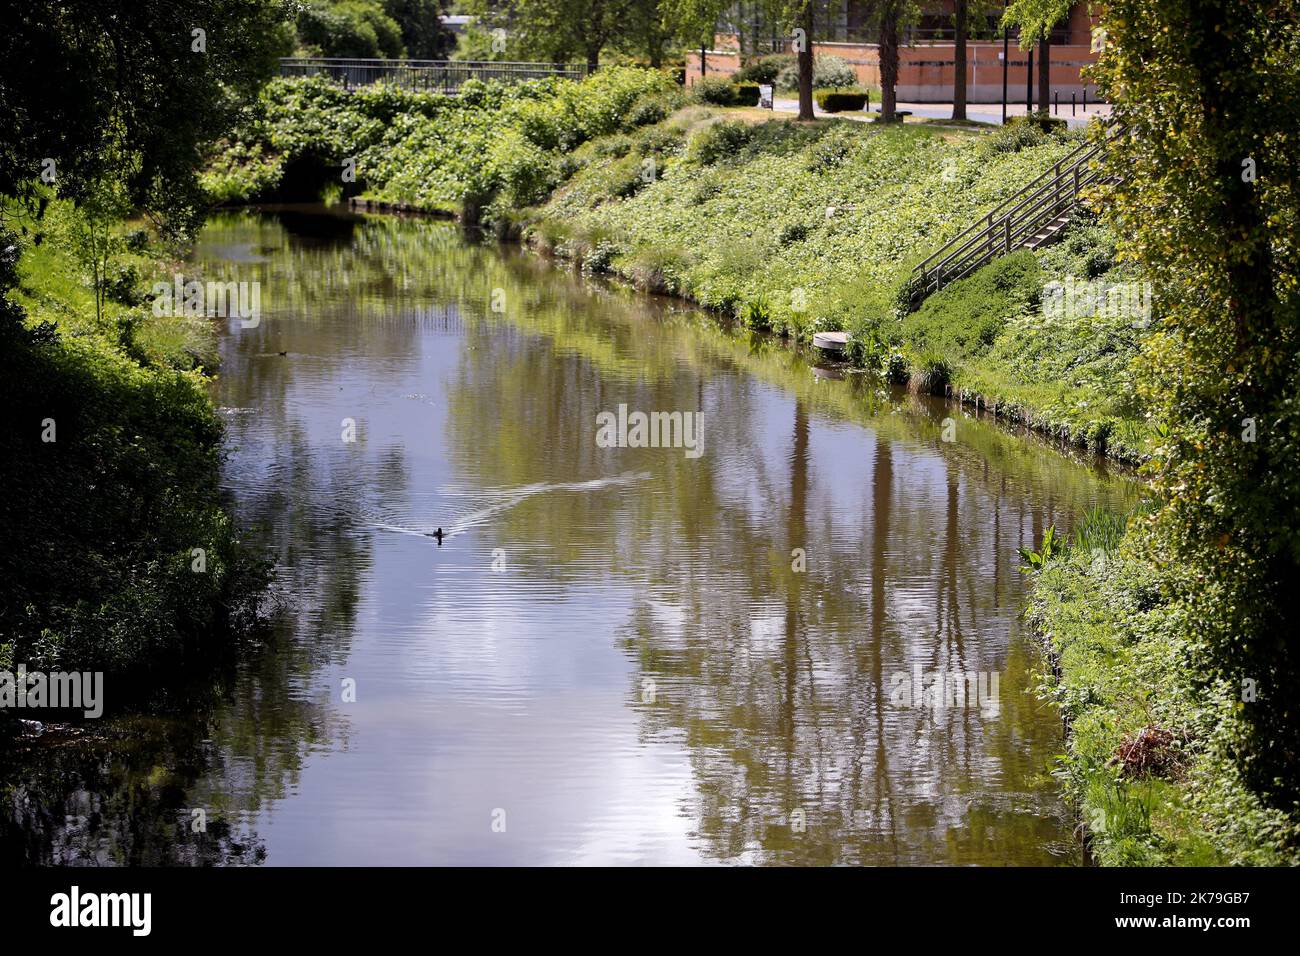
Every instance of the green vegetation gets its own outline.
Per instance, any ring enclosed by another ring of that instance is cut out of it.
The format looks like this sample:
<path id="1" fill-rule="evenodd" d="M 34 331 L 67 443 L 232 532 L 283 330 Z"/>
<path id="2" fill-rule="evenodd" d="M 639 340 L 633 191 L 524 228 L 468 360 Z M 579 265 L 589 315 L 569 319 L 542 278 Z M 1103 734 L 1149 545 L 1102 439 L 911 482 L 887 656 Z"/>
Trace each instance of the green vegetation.
<path id="1" fill-rule="evenodd" d="M 1105 228 L 1081 218 L 1056 247 L 1004 257 L 931 298 L 913 315 L 899 307 L 913 266 L 921 257 L 1072 148 L 1073 139 L 1025 124 L 983 136 L 945 135 L 915 127 L 880 129 L 845 123 L 753 122 L 749 116 L 695 107 L 683 110 L 627 140 L 621 176 L 602 160 L 599 140 L 574 153 L 575 174 L 539 209 L 522 218 L 532 243 L 578 261 L 589 271 L 611 272 L 652 290 L 673 292 L 752 323 L 747 304 L 761 297 L 767 326 L 803 341 L 820 330 L 848 330 L 855 363 L 913 381 L 920 390 L 952 389 L 1009 417 L 1068 440 L 1134 459 L 1142 455 L 1149 435 L 1129 370 L 1141 336 L 1131 319 L 1095 314 L 1044 315 L 1039 302 L 1046 283 L 1095 279 L 1104 285 L 1138 280 L 1133 266 L 1116 264 L 1113 239 Z M 654 182 L 627 181 L 647 155 L 655 158 Z"/>
<path id="2" fill-rule="evenodd" d="M 1045 688 L 1073 726 L 1061 776 L 1084 812 L 1098 858 L 1107 863 L 1256 863 L 1294 861 L 1300 713 L 1288 696 L 1298 677 L 1290 594 L 1300 580 L 1297 381 L 1298 282 L 1292 237 L 1300 212 L 1287 160 L 1298 145 L 1295 17 L 1209 0 L 1190 27 L 1182 3 L 1118 0 L 1109 7 L 1107 47 L 1098 70 L 1133 135 L 1117 137 L 1108 160 L 1118 181 L 1098 205 L 1106 218 L 1077 217 L 1056 247 L 1006 256 L 927 300 L 912 314 L 903 305 L 914 263 L 1071 150 L 1077 138 L 1041 116 L 983 135 L 836 122 L 794 123 L 734 108 L 732 81 L 704 83 L 691 104 L 656 74 L 620 69 L 578 85 L 473 86 L 462 105 L 369 91 L 343 100 L 309 84 L 276 84 L 224 154 L 235 159 L 208 178 L 215 195 L 235 199 L 268 194 L 302 166 L 359 154 L 363 195 L 482 220 L 591 271 L 693 299 L 747 328 L 802 339 L 822 329 L 848 330 L 853 361 L 922 392 L 951 392 L 1074 442 L 1147 462 L 1154 505 L 1128 523 L 1094 514 L 1067 541 L 1054 538 L 1024 555 L 1038 582 L 1032 615 L 1060 659 Z M 1065 280 L 1152 284 L 1155 325 L 1094 311 L 1047 313 L 1046 289 Z M 1025 0 L 1014 13 L 1027 28 L 1050 27 L 1059 4 Z M 882 4 L 880 28 L 887 33 L 909 14 L 903 4 Z M 755 63 L 742 81 L 766 81 L 772 64 Z M 804 93 L 810 62 L 798 62 Z"/>
<path id="3" fill-rule="evenodd" d="M 238 551 L 233 530 L 220 505 L 217 480 L 221 427 L 206 393 L 203 371 L 216 361 L 210 321 L 202 317 L 156 318 L 145 300 L 148 283 L 178 267 L 142 233 L 114 232 L 106 299 L 99 308 L 86 269 L 87 216 L 67 202 L 57 202 L 25 239 L 9 232 L 2 235 L 4 315 L 0 324 L 0 398 L 14 420 L 0 444 L 0 484 L 7 537 L 0 559 L 7 597 L 0 609 L 0 666 L 55 667 L 141 674 L 173 667 L 192 654 L 217 625 L 248 621 L 254 568 Z"/>
<path id="4" fill-rule="evenodd" d="M 1106 161 L 1117 177 L 1105 204 L 1115 242 L 1094 242 L 1084 272 L 1101 273 L 1117 261 L 1142 270 L 1156 288 L 1156 320 L 1132 363 L 1131 393 L 1152 418 L 1155 439 L 1147 465 L 1153 504 L 1126 522 L 1089 520 L 1064 554 L 1036 553 L 1032 617 L 1059 660 L 1044 689 L 1060 705 L 1072 729 L 1060 776 L 1079 807 L 1097 859 L 1115 865 L 1289 864 L 1300 860 L 1300 765 L 1295 752 L 1300 720 L 1293 698 L 1298 674 L 1294 591 L 1300 576 L 1296 526 L 1300 497 L 1293 466 L 1300 437 L 1295 401 L 1300 307 L 1293 242 L 1300 196 L 1287 159 L 1297 147 L 1296 11 L 1220 2 L 1187 5 L 1159 0 L 1118 0 L 1107 7 L 1107 43 L 1096 72 L 1105 90 L 1117 98 L 1117 118 L 1143 134 L 1116 137 Z M 1049 26 L 1055 0 L 1023 0 L 1015 6 L 1040 13 Z"/>
<path id="5" fill-rule="evenodd" d="M 444 59 L 453 45 L 453 37 L 438 19 L 445 9 L 441 0 L 306 0 L 297 7 L 294 21 L 296 54 L 304 56 L 371 58 L 407 58 Z"/>
<path id="6" fill-rule="evenodd" d="M 470 81 L 457 96 L 412 92 L 377 85 L 352 93 L 325 79 L 278 80 L 270 84 L 247 113 L 233 142 L 219 144 L 203 183 L 217 201 L 247 201 L 272 198 L 319 198 L 326 185 L 342 186 L 343 160 L 355 157 L 359 192 L 363 197 L 495 223 L 505 222 L 511 210 L 540 201 L 572 168 L 566 155 L 587 140 L 660 119 L 672 109 L 675 86 L 663 73 L 612 67 L 581 83 L 545 79 L 512 85 Z"/>
<path id="7" fill-rule="evenodd" d="M 751 59 L 732 79 L 737 82 L 749 82 L 773 85 L 779 92 L 790 92 L 798 89 L 797 57 L 791 54 L 776 54 Z M 850 65 L 842 58 L 826 55 L 818 55 L 813 58 L 813 84 L 815 88 L 851 87 L 857 83 L 857 76 Z"/>
<path id="8" fill-rule="evenodd" d="M 672 0 L 462 0 L 461 9 L 477 17 L 472 28 L 461 40 L 456 53 L 459 58 L 548 62 L 581 62 L 594 70 L 611 53 L 624 63 L 630 58 L 658 69 L 681 33 L 682 23 L 671 12 Z"/>
<path id="9" fill-rule="evenodd" d="M 1136 458 L 1148 436 L 1128 370 L 1140 335 L 1128 320 L 1091 315 L 1043 316 L 1039 300 L 1045 283 L 1075 278 L 1112 283 L 1135 278 L 1133 268 L 1116 265 L 1113 239 L 1104 228 L 1082 218 L 1057 247 L 1005 257 L 935 296 L 910 315 L 899 307 L 911 268 L 926 253 L 1072 149 L 1076 137 L 1028 123 L 981 135 L 942 133 L 915 127 L 882 129 L 835 122 L 803 124 L 715 106 L 733 100 L 737 86 L 722 78 L 695 86 L 696 105 L 657 72 L 612 67 L 582 82 L 542 81 L 509 86 L 471 82 L 462 98 L 373 87 L 350 93 L 322 79 L 272 82 L 230 142 L 219 144 L 204 181 L 215 200 L 313 199 L 338 182 L 344 158 L 355 156 L 360 198 L 462 216 L 510 234 L 520 230 L 533 245 L 573 260 L 589 273 L 613 273 L 651 290 L 676 293 L 757 327 L 804 340 L 819 330 L 849 330 L 854 361 L 930 392 L 951 388 L 1014 419 L 1074 442 Z"/>
<path id="10" fill-rule="evenodd" d="M 1155 519 L 1134 532 L 1137 559 L 1161 574 L 1168 602 L 1167 613 L 1186 649 L 1186 668 L 1207 695 L 1220 693 L 1235 703 L 1226 712 L 1219 750 L 1265 806 L 1296 819 L 1300 814 L 1300 710 L 1293 695 L 1300 680 L 1300 617 L 1294 595 L 1300 582 L 1300 477 L 1295 469 L 1300 440 L 1300 260 L 1293 251 L 1300 214 L 1300 186 L 1293 160 L 1300 145 L 1300 76 L 1294 68 L 1294 52 L 1300 40 L 1296 4 L 1177 3 L 1166 0 L 1117 0 L 1108 6 L 1106 48 L 1097 69 L 1104 91 L 1118 97 L 1117 117 L 1138 134 L 1116 137 L 1107 157 L 1109 171 L 1124 174 L 1108 198 L 1121 256 L 1138 261 L 1154 285 L 1157 319 L 1137 366 L 1137 389 L 1161 436 L 1147 470 L 1162 505 Z"/>
<path id="11" fill-rule="evenodd" d="M 1080 814 L 1094 858 L 1103 865 L 1140 866 L 1295 865 L 1300 844 L 1300 826 L 1282 810 L 1271 808 L 1250 789 L 1230 758 L 1242 709 L 1258 704 L 1247 685 L 1246 702 L 1240 680 L 1203 680 L 1196 632 L 1172 595 L 1170 576 L 1134 552 L 1132 539 L 1123 543 L 1125 521 L 1112 515 L 1093 513 L 1084 519 L 1066 544 L 1048 545 L 1026 556 L 1036 576 L 1028 617 L 1045 636 L 1056 667 L 1045 675 L 1042 693 L 1060 707 L 1071 728 L 1057 774 Z"/>
<path id="12" fill-rule="evenodd" d="M 732 82 L 731 78 L 706 76 L 696 81 L 691 91 L 696 98 L 705 103 L 720 106 L 754 106 L 758 104 L 760 95 L 759 84 L 750 82 Z"/>
<path id="13" fill-rule="evenodd" d="M 219 498 L 220 423 L 207 394 L 204 373 L 215 361 L 211 329 L 203 317 L 154 317 L 145 292 L 154 279 L 179 271 L 176 258 L 201 220 L 206 203 L 196 174 L 203 147 L 268 75 L 289 34 L 279 3 L 242 0 L 149 0 L 113 7 L 85 0 L 29 3 L 11 12 L 0 44 L 0 280 L 0 396 L 12 422 L 0 437 L 0 516 L 7 533 L 0 555 L 6 597 L 0 604 L 0 665 L 109 671 L 117 676 L 114 707 L 127 699 L 123 679 L 173 676 L 220 629 L 224 651 L 250 614 L 258 568 L 241 554 Z"/>
<path id="14" fill-rule="evenodd" d="M 827 89 L 817 89 L 814 94 L 818 107 L 827 112 L 842 112 L 863 110 L 867 106 L 868 94 L 864 91 L 851 87 L 834 87 Z"/>

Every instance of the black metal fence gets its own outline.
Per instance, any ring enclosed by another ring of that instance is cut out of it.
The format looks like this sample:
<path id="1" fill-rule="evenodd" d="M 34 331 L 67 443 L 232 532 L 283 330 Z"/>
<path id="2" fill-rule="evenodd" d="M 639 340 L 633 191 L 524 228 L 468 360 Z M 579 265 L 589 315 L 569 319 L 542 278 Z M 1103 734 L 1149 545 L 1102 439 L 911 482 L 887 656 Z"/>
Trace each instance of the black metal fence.
<path id="1" fill-rule="evenodd" d="M 280 59 L 280 76 L 326 76 L 348 88 L 384 83 L 395 85 L 408 89 L 455 93 L 466 80 L 473 79 L 513 82 L 556 76 L 577 79 L 585 77 L 588 71 L 584 64 L 561 64 L 482 61 L 458 61 L 296 57 Z"/>

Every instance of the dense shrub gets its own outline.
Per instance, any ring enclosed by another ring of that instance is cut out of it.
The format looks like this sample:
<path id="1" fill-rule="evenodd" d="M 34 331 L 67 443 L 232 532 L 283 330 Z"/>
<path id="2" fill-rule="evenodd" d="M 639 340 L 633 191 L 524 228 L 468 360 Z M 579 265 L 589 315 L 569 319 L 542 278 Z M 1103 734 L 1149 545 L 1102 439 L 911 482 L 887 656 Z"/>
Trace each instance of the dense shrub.
<path id="1" fill-rule="evenodd" d="M 737 83 L 775 84 L 783 69 L 795 62 L 795 56 L 786 54 L 778 54 L 763 57 L 749 61 L 733 78 Z"/>
<path id="2" fill-rule="evenodd" d="M 854 88 L 836 88 L 832 89 L 818 89 L 813 93 L 818 106 L 823 110 L 829 112 L 838 112 L 862 110 L 866 107 L 868 100 L 867 92 Z"/>
<path id="3" fill-rule="evenodd" d="M 1046 110 L 1029 114 L 1009 117 L 1006 125 L 1014 127 L 1032 127 L 1046 133 L 1060 133 L 1068 130 L 1068 123 L 1064 119 L 1052 117 Z"/>
<path id="4" fill-rule="evenodd" d="M 1039 146 L 1050 141 L 1050 137 L 1040 128 L 1033 124 L 1008 122 L 982 138 L 980 145 L 981 152 L 988 157 L 1003 153 L 1010 153 Z"/>
<path id="5" fill-rule="evenodd" d="M 641 127 L 659 123 L 689 101 L 689 97 L 681 90 L 674 89 L 668 92 L 646 94 L 638 99 L 627 114 L 627 125 L 634 127 Z"/>
<path id="6" fill-rule="evenodd" d="M 706 76 L 697 81 L 691 88 L 699 102 L 719 106 L 756 106 L 759 101 L 760 91 L 757 83 L 747 82 L 733 82 L 731 78 Z"/>
<path id="7" fill-rule="evenodd" d="M 338 178 L 339 165 L 345 157 L 356 157 L 361 188 L 376 198 L 427 209 L 455 211 L 471 219 L 503 208 L 539 202 L 576 167 L 560 160 L 586 140 L 642 125 L 674 102 L 670 99 L 656 103 L 656 97 L 671 96 L 672 80 L 656 71 L 611 67 L 580 82 L 546 79 L 513 84 L 466 82 L 458 96 L 409 91 L 387 86 L 368 87 L 351 92 L 323 78 L 278 80 L 270 84 L 224 150 L 215 155 L 204 177 L 205 188 L 216 202 L 303 196 Z"/>
<path id="8" fill-rule="evenodd" d="M 688 158 L 696 164 L 708 166 L 738 155 L 754 136 L 754 127 L 750 124 L 735 120 L 725 120 L 710 124 L 697 132 L 691 139 L 688 148 Z"/>
<path id="9" fill-rule="evenodd" d="M 857 75 L 849 64 L 841 58 L 827 55 L 814 56 L 813 83 L 814 88 L 846 87 L 855 85 L 858 81 Z M 783 67 L 776 81 L 777 88 L 786 91 L 798 89 L 798 68 L 797 59 L 792 57 L 790 62 Z"/>
<path id="10" fill-rule="evenodd" d="M 799 222 L 790 223 L 783 227 L 778 237 L 778 241 L 783 247 L 806 239 L 811 231 L 807 224 Z"/>
<path id="11" fill-rule="evenodd" d="M 730 78 L 719 76 L 704 76 L 695 82 L 691 89 L 698 100 L 703 103 L 720 106 L 729 106 L 733 104 L 734 92 L 733 85 Z"/>
<path id="12" fill-rule="evenodd" d="M 249 568 L 221 507 L 218 468 L 222 430 L 201 374 L 176 368 L 178 356 L 159 354 L 134 337 L 153 321 L 177 324 L 183 320 L 150 318 L 136 283 L 144 257 L 113 269 L 119 289 L 106 308 L 107 323 L 96 322 L 91 291 L 68 239 L 80 227 L 72 208 L 58 203 L 46 217 L 40 246 L 0 233 L 0 388 L 0 401 L 23 426 L 0 431 L 0 522 L 7 531 L 0 564 L 7 599 L 0 603 L 0 669 L 24 663 L 34 667 L 100 670 L 139 677 L 191 657 L 242 604 L 236 597 L 256 598 L 238 586 Z M 204 549 L 204 571 L 194 571 L 194 548 Z M 44 426 L 56 428 L 52 442 L 43 440 Z"/>
<path id="13" fill-rule="evenodd" d="M 377 5 L 361 1 L 325 3 L 320 0 L 309 0 L 298 8 L 297 29 L 300 41 L 322 56 L 362 58 L 399 58 L 405 54 L 400 26 Z"/>

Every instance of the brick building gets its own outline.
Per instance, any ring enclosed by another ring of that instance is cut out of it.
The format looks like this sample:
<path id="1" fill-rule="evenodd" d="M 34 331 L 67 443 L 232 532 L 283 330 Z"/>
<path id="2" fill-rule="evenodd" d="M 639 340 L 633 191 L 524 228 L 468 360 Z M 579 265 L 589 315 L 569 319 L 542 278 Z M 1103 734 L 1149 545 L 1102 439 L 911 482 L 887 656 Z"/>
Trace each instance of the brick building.
<path id="1" fill-rule="evenodd" d="M 920 21 L 903 31 L 897 97 L 900 102 L 951 102 L 954 76 L 953 0 L 923 3 Z M 825 0 L 816 11 L 813 45 L 814 54 L 836 56 L 848 62 L 864 85 L 879 87 L 879 59 L 866 8 L 860 0 Z M 712 49 L 705 54 L 708 73 L 736 73 L 745 58 L 789 49 L 789 38 L 776 33 L 764 21 L 758 3 L 737 3 L 721 18 Z M 1096 100 L 1097 90 L 1080 76 L 1081 69 L 1097 59 L 1091 48 L 1094 22 L 1087 2 L 1075 2 L 1066 20 L 1053 29 L 1050 61 L 1051 90 L 1067 102 L 1071 94 Z M 998 26 L 1000 11 L 970 17 L 967 48 L 967 98 L 969 103 L 1000 103 L 1003 94 L 1002 39 Z M 1020 50 L 1014 32 L 1008 45 L 1007 94 L 1009 101 L 1024 103 L 1030 52 Z M 700 76 L 700 54 L 687 56 L 687 83 Z M 1032 82 L 1037 97 L 1037 61 Z"/>

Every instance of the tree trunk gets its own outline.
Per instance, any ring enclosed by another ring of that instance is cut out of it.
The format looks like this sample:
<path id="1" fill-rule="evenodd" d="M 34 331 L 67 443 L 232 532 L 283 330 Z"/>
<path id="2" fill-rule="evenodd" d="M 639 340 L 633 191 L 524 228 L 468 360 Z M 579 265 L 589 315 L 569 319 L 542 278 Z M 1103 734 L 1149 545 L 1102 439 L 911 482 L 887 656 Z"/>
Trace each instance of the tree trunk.
<path id="1" fill-rule="evenodd" d="M 957 120 L 967 120 L 967 20 L 969 0 L 956 0 L 955 9 L 954 81 L 953 94 L 953 108 L 952 119 Z"/>
<path id="2" fill-rule="evenodd" d="M 588 75 L 594 73 L 598 68 L 599 63 L 600 47 L 592 49 L 588 49 L 586 59 L 586 66 Z"/>
<path id="3" fill-rule="evenodd" d="M 707 44 L 702 44 L 700 51 L 700 62 L 701 78 L 707 74 Z"/>
<path id="4" fill-rule="evenodd" d="M 1044 114 L 1049 114 L 1050 108 L 1050 89 L 1051 85 L 1050 74 L 1050 35 L 1045 35 L 1039 43 L 1038 88 L 1038 110 Z"/>
<path id="5" fill-rule="evenodd" d="M 810 120 L 814 119 L 813 100 L 813 61 L 812 38 L 814 14 L 812 0 L 806 0 L 805 4 L 800 16 L 800 25 L 804 32 L 803 50 L 798 53 L 799 105 L 799 120 Z"/>
<path id="6" fill-rule="evenodd" d="M 892 10 L 881 16 L 879 50 L 882 97 L 880 118 L 882 122 L 893 122 L 896 118 L 896 88 L 899 66 L 898 24 L 896 11 Z"/>

